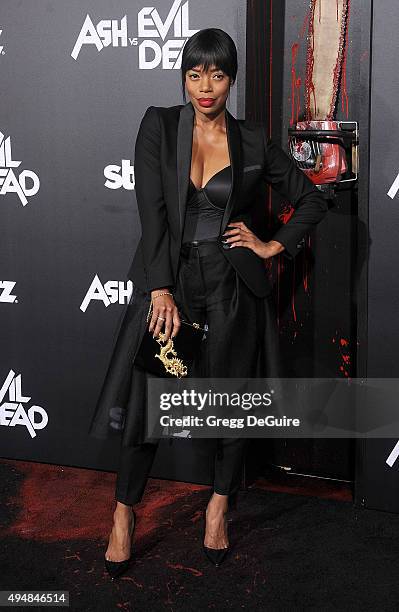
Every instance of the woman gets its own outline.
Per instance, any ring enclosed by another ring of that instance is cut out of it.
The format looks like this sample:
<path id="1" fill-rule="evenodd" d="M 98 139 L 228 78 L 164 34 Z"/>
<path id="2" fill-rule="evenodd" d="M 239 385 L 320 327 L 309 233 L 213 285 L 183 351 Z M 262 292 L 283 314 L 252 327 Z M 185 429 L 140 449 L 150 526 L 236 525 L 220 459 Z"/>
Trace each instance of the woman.
<path id="1" fill-rule="evenodd" d="M 234 42 L 222 29 L 210 28 L 199 31 L 187 41 L 183 50 L 181 71 L 184 102 L 186 89 L 191 100 L 187 103 L 169 108 L 149 106 L 141 122 L 135 148 L 135 184 L 142 234 L 128 275 L 134 282 L 134 291 L 118 332 L 117 341 L 90 430 L 93 436 L 105 438 L 114 430 L 122 434 L 121 455 L 116 484 L 114 522 L 105 556 L 106 567 L 113 578 L 125 571 L 130 560 L 131 538 L 136 520 L 132 506 L 141 499 L 159 441 L 145 438 L 146 373 L 132 363 L 146 329 L 156 337 L 162 330 L 168 338 L 179 333 L 182 317 L 208 325 L 206 340 L 190 375 L 221 377 L 275 377 L 279 375 L 278 343 L 275 312 L 264 261 L 282 252 L 291 259 L 303 248 L 304 236 L 326 215 L 327 206 L 320 192 L 279 147 L 268 140 L 262 125 L 235 119 L 226 108 L 226 102 L 237 73 L 237 54 Z M 228 549 L 227 514 L 239 487 L 245 440 L 234 439 L 201 440 L 215 456 L 214 489 L 205 513 L 204 552 L 218 566 Z M 271 239 L 263 240 L 266 224 L 258 225 L 255 218 L 258 189 L 269 184 L 289 199 L 296 211 Z M 145 321 L 151 302 L 153 307 L 149 327 Z"/>

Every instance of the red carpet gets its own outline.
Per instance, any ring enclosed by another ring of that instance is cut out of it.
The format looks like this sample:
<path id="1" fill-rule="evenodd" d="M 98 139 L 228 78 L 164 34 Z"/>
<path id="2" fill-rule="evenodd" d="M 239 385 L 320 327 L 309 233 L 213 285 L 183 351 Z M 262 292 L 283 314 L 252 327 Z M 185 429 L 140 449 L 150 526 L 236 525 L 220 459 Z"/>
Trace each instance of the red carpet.
<path id="1" fill-rule="evenodd" d="M 0 460 L 0 480 L 2 484 L 0 572 L 0 589 L 68 590 L 70 594 L 70 609 L 86 611 L 133 610 L 297 610 L 302 609 L 327 610 L 393 610 L 399 607 L 399 586 L 396 567 L 399 550 L 399 516 L 354 508 L 348 487 L 329 481 L 290 476 L 258 481 L 246 491 L 240 491 L 237 510 L 229 515 L 229 531 L 231 551 L 220 568 L 214 568 L 202 553 L 203 511 L 210 495 L 209 487 L 159 480 L 150 480 L 142 503 L 136 506 L 138 521 L 134 541 L 134 562 L 126 575 L 117 583 L 111 583 L 103 565 L 103 556 L 112 521 L 115 474 L 26 462 Z"/>

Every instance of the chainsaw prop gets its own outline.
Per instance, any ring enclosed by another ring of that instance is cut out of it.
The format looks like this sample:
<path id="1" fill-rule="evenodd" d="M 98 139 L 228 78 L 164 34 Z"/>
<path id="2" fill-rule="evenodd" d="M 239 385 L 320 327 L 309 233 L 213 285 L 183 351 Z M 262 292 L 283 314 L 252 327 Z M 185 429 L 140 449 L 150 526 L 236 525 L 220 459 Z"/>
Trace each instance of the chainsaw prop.
<path id="1" fill-rule="evenodd" d="M 305 88 L 306 108 L 305 121 L 297 121 L 295 126 L 288 129 L 290 154 L 296 163 L 320 190 L 326 193 L 326 197 L 333 197 L 338 184 L 357 181 L 358 172 L 358 123 L 351 121 L 335 121 L 334 117 L 339 81 L 343 85 L 342 100 L 346 102 L 347 111 L 346 78 L 346 64 L 349 9 L 350 0 L 311 0 L 310 11 L 306 69 L 306 84 Z"/>

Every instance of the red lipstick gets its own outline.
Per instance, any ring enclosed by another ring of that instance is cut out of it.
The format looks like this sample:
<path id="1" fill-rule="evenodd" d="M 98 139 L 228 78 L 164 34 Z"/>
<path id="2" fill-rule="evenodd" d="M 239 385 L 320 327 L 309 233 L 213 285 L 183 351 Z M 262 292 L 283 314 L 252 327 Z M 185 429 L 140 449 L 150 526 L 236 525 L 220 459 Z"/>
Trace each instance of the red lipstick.
<path id="1" fill-rule="evenodd" d="M 200 105 L 205 107 L 209 107 L 213 105 L 215 101 L 215 99 L 211 98 L 199 98 L 198 101 Z"/>

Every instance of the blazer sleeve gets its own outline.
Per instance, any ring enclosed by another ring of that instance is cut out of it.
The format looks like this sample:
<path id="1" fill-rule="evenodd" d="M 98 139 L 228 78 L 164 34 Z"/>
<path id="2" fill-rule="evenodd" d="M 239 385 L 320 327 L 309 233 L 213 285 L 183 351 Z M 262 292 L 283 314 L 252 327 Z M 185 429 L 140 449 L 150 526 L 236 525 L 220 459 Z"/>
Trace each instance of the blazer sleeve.
<path id="1" fill-rule="evenodd" d="M 320 191 L 279 145 L 275 144 L 271 139 L 267 139 L 263 128 L 263 135 L 265 150 L 265 179 L 274 189 L 291 203 L 295 210 L 288 222 L 280 227 L 271 239 L 280 242 L 286 249 L 281 253 L 289 259 L 293 259 L 305 245 L 305 235 L 315 227 L 324 217 L 328 211 L 327 202 Z"/>
<path id="2" fill-rule="evenodd" d="M 148 287 L 149 291 L 162 287 L 173 286 L 174 281 L 170 258 L 169 239 L 169 229 L 166 206 L 164 198 L 161 171 L 161 133 L 159 115 L 155 106 L 149 106 L 146 111 L 141 121 L 136 139 L 134 155 L 135 190 L 142 231 L 141 242 Z"/>

